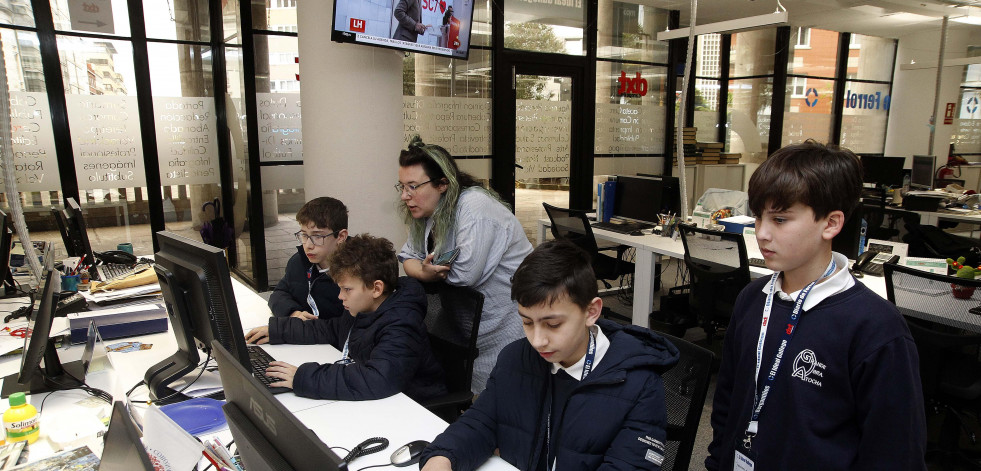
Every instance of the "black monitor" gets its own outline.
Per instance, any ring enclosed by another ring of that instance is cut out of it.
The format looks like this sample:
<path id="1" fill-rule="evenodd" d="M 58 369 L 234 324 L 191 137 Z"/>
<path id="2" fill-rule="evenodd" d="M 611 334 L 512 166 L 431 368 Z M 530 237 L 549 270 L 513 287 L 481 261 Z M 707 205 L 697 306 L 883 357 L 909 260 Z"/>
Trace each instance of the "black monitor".
<path id="1" fill-rule="evenodd" d="M 304 425 L 256 379 L 219 342 L 213 342 L 212 351 L 217 362 L 226 402 L 222 407 L 230 430 L 246 469 L 250 471 L 272 471 L 290 469 L 299 471 L 346 470 L 347 464 L 318 438 L 316 434 Z"/>
<path id="2" fill-rule="evenodd" d="M 637 176 L 617 176 L 613 212 L 612 216 L 657 224 L 659 219 L 657 215 L 671 213 L 678 215 L 680 211 L 680 192 L 678 178 L 669 176 L 641 174 Z"/>
<path id="3" fill-rule="evenodd" d="M 928 190 L 933 188 L 933 181 L 936 164 L 936 156 L 913 155 L 912 168 L 910 184 L 911 188 L 923 190 Z"/>
<path id="4" fill-rule="evenodd" d="M 14 241 L 11 218 L 4 212 L 0 210 L 0 279 L 0 285 L 2 285 L 4 295 L 15 292 L 16 288 L 10 268 L 10 263 L 11 253 Z"/>
<path id="5" fill-rule="evenodd" d="M 838 234 L 832 239 L 832 250 L 840 253 L 844 255 L 849 259 L 853 260 L 857 258 L 859 254 L 862 236 L 862 228 L 863 212 L 860 204 L 852 213 Z"/>
<path id="6" fill-rule="evenodd" d="M 61 210 L 54 208 L 51 210 L 61 233 L 62 239 L 64 245 L 68 256 L 73 257 L 85 257 L 86 263 L 95 264 L 94 254 L 87 233 L 87 229 L 81 209 L 79 205 L 74 198 L 67 198 L 65 208 Z"/>
<path id="7" fill-rule="evenodd" d="M 33 394 L 64 389 L 73 389 L 79 387 L 84 376 L 82 363 L 78 361 L 62 365 L 53 342 L 49 341 L 51 325 L 56 311 L 60 281 L 60 274 L 49 266 L 45 270 L 38 295 L 40 296 L 38 308 L 29 319 L 25 337 L 25 343 L 21 357 L 20 373 L 3 378 L 3 383 L 0 395 L 6 397 L 15 392 L 23 392 Z M 44 367 L 40 367 L 42 358 L 44 362 Z"/>
<path id="8" fill-rule="evenodd" d="M 861 160 L 863 171 L 863 182 L 875 184 L 878 188 L 899 187 L 903 185 L 905 157 L 892 157 L 872 156 L 862 155 Z"/>
<path id="9" fill-rule="evenodd" d="M 243 366 L 250 368 L 248 351 L 231 283 L 229 270 L 224 250 L 165 231 L 157 232 L 159 250 L 155 255 L 155 269 L 166 307 L 178 344 L 178 352 L 148 369 L 144 377 L 152 398 L 158 399 L 176 394 L 169 385 L 194 369 L 200 360 L 198 349 L 210 351 L 211 342 L 216 340 L 233 353 Z"/>
<path id="10" fill-rule="evenodd" d="M 104 447 L 98 471 L 153 471 L 154 469 L 147 452 L 140 438 L 140 432 L 123 402 L 115 401 L 108 429 L 104 437 Z"/>

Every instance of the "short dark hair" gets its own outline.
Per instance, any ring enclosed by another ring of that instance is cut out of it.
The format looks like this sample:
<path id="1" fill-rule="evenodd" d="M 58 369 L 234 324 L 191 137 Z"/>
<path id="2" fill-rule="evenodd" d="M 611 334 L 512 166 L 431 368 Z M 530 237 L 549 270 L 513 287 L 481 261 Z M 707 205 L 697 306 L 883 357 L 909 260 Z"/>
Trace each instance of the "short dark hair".
<path id="1" fill-rule="evenodd" d="M 789 145 L 778 150 L 759 166 L 750 179 L 748 187 L 749 205 L 754 214 L 761 215 L 770 206 L 775 210 L 784 210 L 799 202 L 813 209 L 816 221 L 837 210 L 843 211 L 846 221 L 859 203 L 863 178 L 861 163 L 857 156 L 848 149 L 819 143 L 810 139 L 802 143 Z"/>
<path id="2" fill-rule="evenodd" d="M 550 306 L 564 294 L 575 304 L 584 309 L 591 303 L 598 293 L 596 277 L 591 266 L 589 254 L 575 245 L 565 240 L 551 240 L 540 245 L 527 256 L 517 269 L 512 277 L 511 298 L 526 307 L 536 306 L 544 303 Z"/>
<path id="3" fill-rule="evenodd" d="M 328 228 L 334 231 L 339 231 L 348 228 L 348 211 L 345 205 L 340 201 L 334 198 L 328 197 L 319 197 L 311 200 L 304 204 L 296 214 L 296 219 L 299 224 L 306 225 L 312 222 L 316 226 L 322 228 Z"/>
<path id="4" fill-rule="evenodd" d="M 337 249 L 331 256 L 328 263 L 330 274 L 335 280 L 341 277 L 361 278 L 365 286 L 370 286 L 377 280 L 383 281 L 384 286 L 383 293 L 387 294 L 393 291 L 396 285 L 398 277 L 398 264 L 393 244 L 385 238 L 375 237 L 367 233 L 347 238 L 345 244 L 340 244 Z"/>

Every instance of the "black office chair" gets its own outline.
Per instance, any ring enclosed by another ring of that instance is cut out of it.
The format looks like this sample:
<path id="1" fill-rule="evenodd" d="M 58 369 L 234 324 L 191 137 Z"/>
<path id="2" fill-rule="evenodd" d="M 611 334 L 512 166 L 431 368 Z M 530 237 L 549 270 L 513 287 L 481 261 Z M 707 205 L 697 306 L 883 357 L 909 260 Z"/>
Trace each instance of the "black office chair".
<path id="1" fill-rule="evenodd" d="M 425 320 L 432 350 L 444 370 L 448 394 L 425 401 L 422 405 L 446 421 L 452 423 L 471 405 L 473 397 L 471 385 L 474 362 L 479 353 L 476 344 L 484 299 L 484 295 L 469 287 L 454 286 L 443 283 L 428 283 L 426 287 L 428 302 L 428 308 Z"/>
<path id="2" fill-rule="evenodd" d="M 671 369 L 662 374 L 668 418 L 666 450 L 661 469 L 666 471 L 677 470 L 688 470 L 698 428 L 707 393 L 714 354 L 708 350 L 679 338 L 664 333 L 660 334 L 676 346 L 680 354 L 679 362 Z"/>
<path id="3" fill-rule="evenodd" d="M 745 243 L 742 234 L 723 232 L 683 225 L 679 227 L 685 251 L 684 261 L 690 276 L 690 286 L 689 307 L 706 333 L 708 343 L 711 344 L 715 333 L 718 329 L 727 326 L 733 310 L 735 300 L 739 293 L 751 280 Z"/>
<path id="4" fill-rule="evenodd" d="M 939 455 L 942 469 L 951 469 L 955 462 L 968 465 L 973 469 L 981 468 L 981 463 L 959 451 L 957 446 L 961 428 L 967 433 L 972 443 L 976 443 L 975 432 L 968 429 L 964 417 L 965 412 L 976 416 L 981 410 L 981 365 L 978 361 L 978 347 L 981 343 L 981 335 L 965 332 L 966 327 L 976 332 L 981 328 L 978 324 L 978 315 L 970 312 L 981 304 L 981 293 L 974 294 L 974 290 L 981 286 L 981 281 L 931 273 L 890 263 L 884 265 L 887 295 L 905 317 L 919 354 L 921 380 L 928 413 L 943 415 L 938 441 L 928 448 L 927 457 Z M 963 299 L 954 296 L 954 290 L 958 290 Z"/>
<path id="5" fill-rule="evenodd" d="M 592 268 L 596 277 L 608 289 L 613 286 L 606 280 L 614 280 L 624 275 L 634 274 L 634 263 L 624 260 L 624 253 L 630 247 L 625 245 L 618 245 L 610 247 L 599 248 L 586 215 L 585 211 L 561 208 L 542 203 L 551 222 L 551 231 L 554 238 L 568 240 L 584 250 L 590 255 Z M 630 318 L 605 310 L 604 315 L 626 321 L 631 322 Z M 617 255 L 613 257 L 601 251 L 615 250 Z"/>

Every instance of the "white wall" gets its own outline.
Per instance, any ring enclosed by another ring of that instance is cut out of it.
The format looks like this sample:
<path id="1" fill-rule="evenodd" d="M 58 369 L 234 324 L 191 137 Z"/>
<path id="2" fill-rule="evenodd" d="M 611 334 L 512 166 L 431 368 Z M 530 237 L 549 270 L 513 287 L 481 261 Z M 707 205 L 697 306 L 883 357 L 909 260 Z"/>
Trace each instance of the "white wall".
<path id="1" fill-rule="evenodd" d="M 902 70 L 901 64 L 910 64 L 911 60 L 917 63 L 937 63 L 940 44 L 940 28 L 938 23 L 938 29 L 910 34 L 899 38 L 893 90 L 885 147 L 885 155 L 907 157 L 907 168 L 911 163 L 911 155 L 926 155 L 929 151 L 929 118 L 931 117 L 935 91 L 937 68 L 933 67 L 911 70 Z M 954 125 L 942 125 L 946 103 L 958 103 L 959 86 L 963 77 L 964 66 L 948 66 L 943 69 L 937 115 L 937 122 L 933 153 L 938 156 L 938 166 L 945 164 Z M 945 52 L 945 60 L 965 58 L 968 44 L 981 45 L 981 28 L 954 27 L 953 21 L 949 26 Z"/>
<path id="2" fill-rule="evenodd" d="M 302 1 L 297 6 L 300 65 L 300 81 L 303 104 L 302 123 L 304 131 L 304 187 L 308 199 L 320 196 L 330 196 L 342 200 L 349 209 L 349 232 L 353 234 L 366 232 L 392 240 L 397 251 L 406 240 L 406 229 L 396 213 L 398 198 L 393 186 L 397 181 L 398 157 L 402 142 L 403 119 L 402 112 L 402 55 L 398 51 L 358 45 L 336 43 L 330 41 L 333 1 Z"/>

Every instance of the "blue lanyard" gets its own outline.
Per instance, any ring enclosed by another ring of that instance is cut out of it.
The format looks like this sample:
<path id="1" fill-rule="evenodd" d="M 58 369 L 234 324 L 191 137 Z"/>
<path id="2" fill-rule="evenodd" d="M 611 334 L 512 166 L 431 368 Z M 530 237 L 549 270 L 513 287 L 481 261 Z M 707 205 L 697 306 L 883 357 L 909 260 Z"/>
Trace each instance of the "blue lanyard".
<path id="1" fill-rule="evenodd" d="M 781 272 L 776 272 L 771 276 L 770 287 L 764 308 L 756 354 L 756 373 L 754 377 L 755 384 L 753 414 L 746 430 L 746 437 L 743 441 L 748 450 L 751 446 L 751 438 L 757 434 L 759 417 L 776 377 L 786 348 L 796 332 L 801 310 L 805 300 L 812 289 L 820 280 L 832 275 L 835 271 L 836 266 L 833 257 L 828 267 L 822 276 L 808 284 L 799 294 L 796 301 L 788 323 L 776 352 L 761 393 L 759 389 L 759 374 L 762 363 L 762 353 L 770 317 L 775 289 L 776 282 Z"/>
<path id="2" fill-rule="evenodd" d="M 595 337 L 590 331 L 589 336 L 589 342 L 586 354 L 585 353 L 583 368 L 580 379 L 581 382 L 588 376 L 591 371 L 594 361 L 596 349 L 596 342 Z M 551 397 L 549 403 L 546 427 L 547 437 L 546 461 L 551 454 L 551 422 L 552 408 Z M 554 463 L 550 466 L 546 465 L 550 470 L 554 470 Z"/>
<path id="3" fill-rule="evenodd" d="M 312 315 L 319 317 L 319 311 L 315 301 L 312 295 L 312 276 L 314 265 L 311 265 L 308 269 L 307 273 L 308 289 L 307 302 L 312 311 Z"/>
<path id="4" fill-rule="evenodd" d="M 350 358 L 349 353 L 349 344 L 351 332 L 352 332 L 354 327 L 353 324 L 348 333 L 343 347 L 341 359 L 335 362 L 335 364 L 346 365 L 354 363 L 354 360 Z"/>

